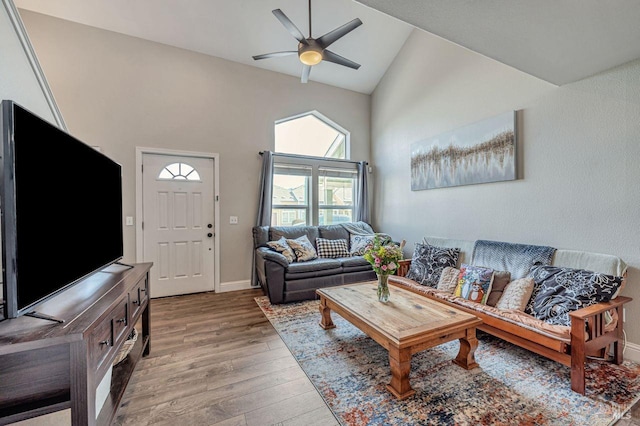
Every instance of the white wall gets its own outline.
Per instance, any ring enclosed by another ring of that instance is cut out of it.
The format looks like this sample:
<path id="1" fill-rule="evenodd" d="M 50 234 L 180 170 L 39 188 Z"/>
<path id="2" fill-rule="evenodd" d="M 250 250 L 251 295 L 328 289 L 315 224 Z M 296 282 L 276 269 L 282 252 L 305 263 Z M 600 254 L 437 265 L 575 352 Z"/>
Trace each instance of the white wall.
<path id="1" fill-rule="evenodd" d="M 104 153 L 123 165 L 124 215 L 135 215 L 134 167 L 136 146 L 220 153 L 221 259 L 221 282 L 225 283 L 250 280 L 252 245 L 251 229 L 256 219 L 261 158 L 258 151 L 273 149 L 274 120 L 316 109 L 351 132 L 351 153 L 353 159 L 368 160 L 370 147 L 370 96 L 316 83 L 302 84 L 296 78 L 180 49 L 21 10 L 27 30 L 72 134 L 92 145 L 101 145 Z M 124 227 L 125 259 L 135 260 L 135 227 Z M 239 225 L 229 225 L 230 215 L 239 216 Z"/>
<path id="2" fill-rule="evenodd" d="M 640 342 L 640 223 L 638 219 L 640 208 L 640 60 L 570 85 L 557 87 L 416 29 L 410 37 L 372 96 L 372 156 L 376 176 L 374 220 L 376 226 L 398 239 L 404 238 L 413 243 L 428 235 L 471 240 L 487 239 L 537 244 L 618 255 L 630 265 L 628 284 L 623 294 L 637 299 L 628 306 L 626 328 L 630 342 Z M 519 140 L 520 179 L 515 181 L 411 192 L 410 187 L 410 147 L 412 143 L 509 110 L 519 110 Z"/>
<path id="3" fill-rule="evenodd" d="M 45 78 L 33 69 L 17 31 L 9 15 L 9 10 L 16 10 L 11 0 L 1 0 L 0 5 L 0 100 L 12 100 L 54 124 L 56 123 L 52 107 L 48 102 L 38 78 Z M 0 285 L 0 300 L 3 296 L 3 289 Z M 0 283 L 3 281 L 0 275 Z"/>

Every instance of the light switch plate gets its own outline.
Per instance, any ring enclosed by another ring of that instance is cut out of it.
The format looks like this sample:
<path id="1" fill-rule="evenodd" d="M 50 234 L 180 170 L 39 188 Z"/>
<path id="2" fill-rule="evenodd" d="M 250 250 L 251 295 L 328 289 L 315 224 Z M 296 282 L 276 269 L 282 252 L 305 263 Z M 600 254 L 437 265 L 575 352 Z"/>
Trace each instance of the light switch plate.
<path id="1" fill-rule="evenodd" d="M 133 226 L 134 224 L 134 220 L 133 216 L 126 216 L 125 222 L 126 226 Z"/>

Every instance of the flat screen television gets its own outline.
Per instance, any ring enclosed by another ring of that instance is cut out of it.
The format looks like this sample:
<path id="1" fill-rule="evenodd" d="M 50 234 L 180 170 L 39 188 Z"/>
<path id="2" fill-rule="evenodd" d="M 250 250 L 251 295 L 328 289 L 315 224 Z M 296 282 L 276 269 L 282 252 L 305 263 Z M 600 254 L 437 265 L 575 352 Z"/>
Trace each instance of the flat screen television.
<path id="1" fill-rule="evenodd" d="M 13 318 L 30 312 L 40 303 L 94 273 L 123 258 L 122 189 L 121 166 L 98 151 L 11 101 L 6 100 L 1 103 L 0 128 L 2 134 L 0 170 L 0 206 L 2 214 L 2 263 L 5 318 Z"/>

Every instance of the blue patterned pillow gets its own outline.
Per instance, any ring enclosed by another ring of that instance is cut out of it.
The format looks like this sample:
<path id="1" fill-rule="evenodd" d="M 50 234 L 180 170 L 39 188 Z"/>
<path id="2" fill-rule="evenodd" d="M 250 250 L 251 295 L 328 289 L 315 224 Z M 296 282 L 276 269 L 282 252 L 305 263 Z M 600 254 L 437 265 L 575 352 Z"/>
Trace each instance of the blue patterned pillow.
<path id="1" fill-rule="evenodd" d="M 544 266 L 534 266 L 531 270 L 529 276 L 534 279 L 535 283 L 534 293 L 527 308 L 532 312 L 533 316 L 550 324 L 570 326 L 571 322 L 568 313 L 597 303 L 610 301 L 621 287 L 623 277 L 618 277 L 595 272 L 564 267 Z"/>
<path id="2" fill-rule="evenodd" d="M 426 244 L 416 243 L 410 267 L 406 277 L 415 281 L 420 284 L 436 288 L 443 270 L 447 267 L 454 267 L 456 266 L 460 250 L 459 248 L 446 248 L 438 247 Z"/>
<path id="3" fill-rule="evenodd" d="M 372 244 L 375 237 L 375 235 L 359 235 L 351 234 L 350 237 L 350 246 L 351 244 L 350 253 L 351 256 L 360 256 L 364 255 L 364 252 L 367 246 Z"/>

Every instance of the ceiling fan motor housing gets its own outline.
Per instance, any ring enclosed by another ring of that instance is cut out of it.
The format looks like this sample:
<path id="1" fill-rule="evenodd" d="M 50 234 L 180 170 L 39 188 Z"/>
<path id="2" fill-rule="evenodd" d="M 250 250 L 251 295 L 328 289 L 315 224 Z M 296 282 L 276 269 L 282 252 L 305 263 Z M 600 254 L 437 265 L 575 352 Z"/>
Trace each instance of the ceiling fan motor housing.
<path id="1" fill-rule="evenodd" d="M 307 44 L 299 43 L 298 47 L 298 51 L 299 59 L 303 64 L 311 66 L 317 64 L 322 61 L 323 57 L 322 53 L 324 49 L 312 38 L 306 38 Z"/>

